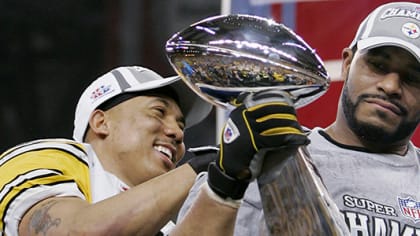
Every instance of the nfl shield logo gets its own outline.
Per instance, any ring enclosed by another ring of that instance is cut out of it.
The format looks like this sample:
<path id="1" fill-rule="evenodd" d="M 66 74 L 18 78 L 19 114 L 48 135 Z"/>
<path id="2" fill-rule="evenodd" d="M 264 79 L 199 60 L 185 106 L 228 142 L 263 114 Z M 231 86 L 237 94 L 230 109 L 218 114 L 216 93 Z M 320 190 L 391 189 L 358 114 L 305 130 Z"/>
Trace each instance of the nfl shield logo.
<path id="1" fill-rule="evenodd" d="M 410 197 L 406 198 L 402 198 L 398 197 L 398 201 L 400 208 L 401 213 L 406 217 L 411 219 L 416 223 L 420 221 L 420 202 L 417 201 Z"/>
<path id="2" fill-rule="evenodd" d="M 224 143 L 230 143 L 234 141 L 240 135 L 238 129 L 231 119 L 228 119 L 228 120 L 224 129 L 223 135 L 223 139 Z"/>

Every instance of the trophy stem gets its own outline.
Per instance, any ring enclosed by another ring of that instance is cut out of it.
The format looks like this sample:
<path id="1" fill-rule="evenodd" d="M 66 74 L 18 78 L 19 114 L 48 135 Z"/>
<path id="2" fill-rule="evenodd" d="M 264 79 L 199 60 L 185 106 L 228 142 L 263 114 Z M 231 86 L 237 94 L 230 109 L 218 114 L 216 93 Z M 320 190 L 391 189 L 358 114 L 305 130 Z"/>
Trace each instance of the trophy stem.
<path id="1" fill-rule="evenodd" d="M 350 235 L 343 218 L 336 205 L 331 199 L 320 178 L 310 161 L 310 157 L 304 145 L 299 147 L 284 147 L 267 153 L 265 157 L 261 176 L 257 179 L 261 197 L 266 225 L 267 229 L 261 230 L 269 235 L 331 235 L 335 236 Z"/>

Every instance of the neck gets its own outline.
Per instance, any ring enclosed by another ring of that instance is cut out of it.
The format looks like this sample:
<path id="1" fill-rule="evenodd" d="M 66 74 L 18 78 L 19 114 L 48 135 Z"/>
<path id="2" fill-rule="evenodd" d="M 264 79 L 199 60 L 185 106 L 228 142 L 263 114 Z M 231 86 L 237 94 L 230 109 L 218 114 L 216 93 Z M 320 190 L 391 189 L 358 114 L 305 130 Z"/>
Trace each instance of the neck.
<path id="1" fill-rule="evenodd" d="M 408 149 L 408 140 L 397 142 L 390 144 L 385 144 L 378 142 L 372 142 L 365 140 L 354 133 L 347 125 L 338 124 L 335 122 L 325 129 L 325 131 L 331 138 L 337 142 L 345 145 L 364 148 L 372 152 L 377 153 L 390 153 L 400 155 L 405 155 Z"/>

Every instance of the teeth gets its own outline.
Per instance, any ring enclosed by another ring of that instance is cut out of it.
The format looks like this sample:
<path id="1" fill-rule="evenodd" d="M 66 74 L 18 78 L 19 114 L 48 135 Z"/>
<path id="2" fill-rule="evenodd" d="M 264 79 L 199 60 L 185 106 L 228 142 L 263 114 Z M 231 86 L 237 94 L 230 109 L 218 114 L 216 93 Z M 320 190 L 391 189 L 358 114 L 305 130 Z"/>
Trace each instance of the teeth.
<path id="1" fill-rule="evenodd" d="M 169 159 L 172 160 L 172 155 L 171 151 L 167 148 L 162 146 L 154 146 L 154 149 L 166 155 L 166 157 L 167 155 Z"/>

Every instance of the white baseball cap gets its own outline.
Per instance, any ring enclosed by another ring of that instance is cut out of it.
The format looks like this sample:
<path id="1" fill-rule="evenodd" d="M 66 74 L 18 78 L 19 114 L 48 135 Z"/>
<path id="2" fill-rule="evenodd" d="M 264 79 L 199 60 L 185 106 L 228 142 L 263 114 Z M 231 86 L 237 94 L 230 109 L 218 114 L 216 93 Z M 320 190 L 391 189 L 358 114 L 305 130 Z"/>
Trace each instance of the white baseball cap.
<path id="1" fill-rule="evenodd" d="M 350 45 L 350 49 L 357 44 L 358 50 L 374 48 L 382 46 L 397 46 L 405 49 L 410 52 L 420 61 L 420 4 L 412 2 L 394 2 L 382 5 L 377 8 L 368 15 L 361 24 L 354 39 Z"/>
<path id="2" fill-rule="evenodd" d="M 135 66 L 128 66 L 114 69 L 98 78 L 94 81 L 85 89 L 80 98 L 77 105 L 75 115 L 73 137 L 76 141 L 83 142 L 84 136 L 87 130 L 90 117 L 93 111 L 105 102 L 110 100 L 118 95 L 161 88 L 165 87 L 169 87 L 173 89 L 178 97 L 178 104 L 185 117 L 186 123 L 186 128 L 193 126 L 203 120 L 211 111 L 212 105 L 201 98 L 186 85 L 179 76 L 173 76 L 168 78 L 164 78 L 152 70 L 143 67 Z"/>

